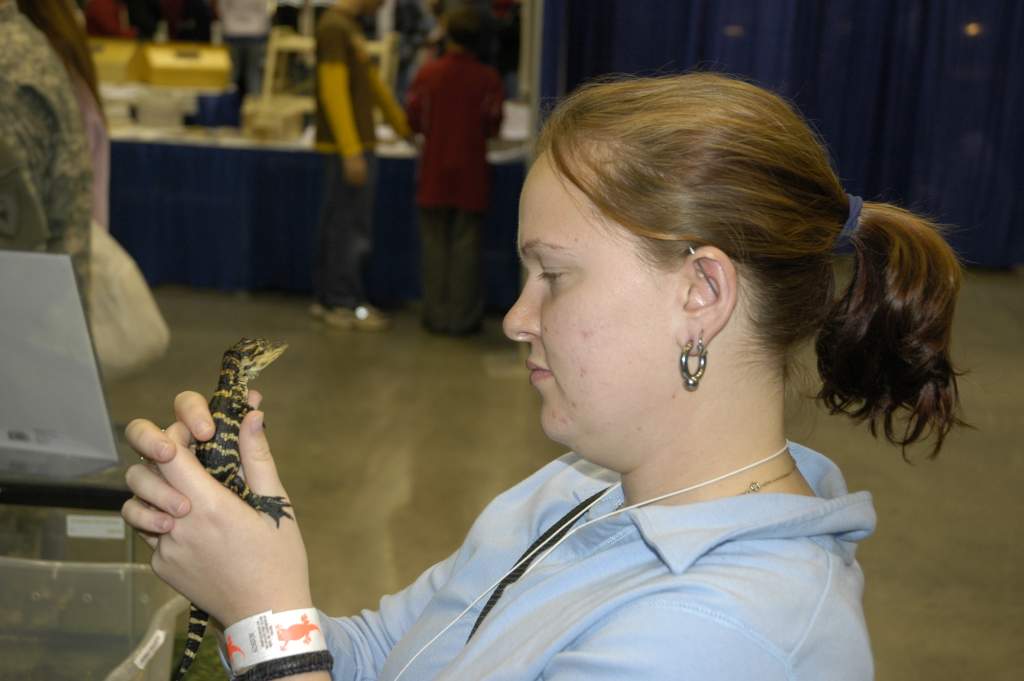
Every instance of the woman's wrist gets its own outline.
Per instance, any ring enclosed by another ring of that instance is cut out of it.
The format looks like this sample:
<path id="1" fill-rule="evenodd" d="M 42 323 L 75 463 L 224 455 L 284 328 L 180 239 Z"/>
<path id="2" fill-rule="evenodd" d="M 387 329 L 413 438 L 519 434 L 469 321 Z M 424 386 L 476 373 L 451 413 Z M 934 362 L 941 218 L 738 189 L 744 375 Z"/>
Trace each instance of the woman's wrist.
<path id="1" fill-rule="evenodd" d="M 265 673 L 295 673 L 325 669 L 324 656 L 318 656 L 313 653 L 327 653 L 326 641 L 321 627 L 319 611 L 311 607 L 282 611 L 266 611 L 241 620 L 224 629 L 224 656 L 235 674 L 247 679 L 249 670 L 256 670 L 254 679 Z"/>
<path id="2" fill-rule="evenodd" d="M 227 617 L 220 620 L 225 629 L 241 621 L 262 613 L 270 611 L 279 613 L 288 611 L 305 609 L 314 607 L 311 597 L 308 592 L 304 594 L 295 593 L 287 594 L 274 594 L 267 598 L 261 598 L 258 602 L 240 603 L 231 608 L 225 613 Z"/>
<path id="3" fill-rule="evenodd" d="M 262 614 L 271 612 L 278 614 L 294 611 L 317 610 L 310 599 L 289 599 L 282 601 L 265 601 L 262 607 L 252 606 L 236 610 L 239 614 L 226 620 L 218 619 L 216 620 L 224 631 L 241 622 Z"/>

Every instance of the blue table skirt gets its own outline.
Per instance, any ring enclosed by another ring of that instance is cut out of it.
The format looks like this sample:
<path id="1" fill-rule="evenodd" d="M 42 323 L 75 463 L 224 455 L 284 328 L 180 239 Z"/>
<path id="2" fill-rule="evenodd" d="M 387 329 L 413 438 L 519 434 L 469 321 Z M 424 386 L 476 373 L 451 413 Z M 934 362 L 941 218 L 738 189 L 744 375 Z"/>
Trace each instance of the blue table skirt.
<path id="1" fill-rule="evenodd" d="M 111 232 L 136 260 L 151 285 L 172 283 L 226 290 L 270 290 L 305 293 L 311 291 L 311 268 L 316 227 L 323 196 L 324 157 L 314 152 L 244 149 L 120 141 L 112 143 L 110 212 Z M 375 248 L 368 268 L 366 286 L 372 302 L 389 307 L 420 296 L 419 237 L 414 201 L 416 160 L 382 157 L 380 161 L 375 211 Z M 522 162 L 493 165 L 494 179 L 491 207 L 485 219 L 484 262 L 487 305 L 490 310 L 505 311 L 515 300 L 519 286 L 519 268 L 515 247 L 519 193 L 526 173 Z"/>
<path id="2" fill-rule="evenodd" d="M 219 94 L 209 95 L 198 95 L 197 100 L 197 108 L 195 114 L 191 116 L 187 116 L 185 120 L 186 124 L 207 127 L 217 127 L 222 126 L 237 127 L 241 125 L 241 98 L 238 92 L 230 91 Z"/>

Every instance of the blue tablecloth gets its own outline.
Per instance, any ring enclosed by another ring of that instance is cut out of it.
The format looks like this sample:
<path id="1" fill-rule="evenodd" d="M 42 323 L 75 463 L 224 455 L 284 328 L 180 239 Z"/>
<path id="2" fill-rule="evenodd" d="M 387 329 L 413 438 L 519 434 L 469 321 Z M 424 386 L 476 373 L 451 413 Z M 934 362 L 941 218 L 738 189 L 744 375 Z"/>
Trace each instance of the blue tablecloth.
<path id="1" fill-rule="evenodd" d="M 191 125 L 210 127 L 226 126 L 231 127 L 239 127 L 241 123 L 241 98 L 238 92 L 230 91 L 219 94 L 199 95 L 197 101 L 196 111 L 194 115 L 186 117 L 186 124 Z"/>
<path id="2" fill-rule="evenodd" d="M 117 141 L 111 148 L 110 224 L 112 233 L 134 258 L 152 285 L 172 283 L 229 290 L 272 290 L 306 293 L 311 290 L 311 269 L 315 232 L 323 194 L 324 157 L 314 152 Z M 419 243 L 414 194 L 416 161 L 412 158 L 380 158 L 375 217 L 375 248 L 367 271 L 367 292 L 373 302 L 388 307 L 420 296 Z M 519 285 L 519 269 L 515 246 L 519 194 L 525 173 L 522 161 L 493 165 L 494 183 L 491 208 L 485 219 L 484 260 L 487 308 L 505 311 L 515 300 Z"/>

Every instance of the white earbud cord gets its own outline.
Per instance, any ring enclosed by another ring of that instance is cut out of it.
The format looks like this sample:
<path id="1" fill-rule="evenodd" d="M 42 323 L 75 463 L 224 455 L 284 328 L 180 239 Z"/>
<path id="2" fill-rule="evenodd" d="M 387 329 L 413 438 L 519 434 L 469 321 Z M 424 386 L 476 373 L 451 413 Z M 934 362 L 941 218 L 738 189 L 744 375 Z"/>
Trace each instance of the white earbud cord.
<path id="1" fill-rule="evenodd" d="M 523 572 L 523 577 L 539 564 L 564 541 L 578 531 L 593 524 L 637 508 L 675 496 L 693 491 L 721 481 L 747 471 L 770 461 L 782 455 L 788 448 L 788 441 L 781 449 L 769 456 L 730 472 L 694 485 L 615 510 L 571 529 L 549 548 Z M 544 545 L 540 545 L 525 555 L 508 571 L 477 597 L 458 615 L 419 650 L 406 664 L 395 677 L 394 681 L 398 680 L 416 659 L 439 638 L 453 626 L 483 598 L 488 595 L 510 574 L 522 564 L 530 560 Z M 616 483 L 597 499 L 572 517 L 567 524 L 570 525 L 617 488 L 621 487 L 621 483 Z"/>

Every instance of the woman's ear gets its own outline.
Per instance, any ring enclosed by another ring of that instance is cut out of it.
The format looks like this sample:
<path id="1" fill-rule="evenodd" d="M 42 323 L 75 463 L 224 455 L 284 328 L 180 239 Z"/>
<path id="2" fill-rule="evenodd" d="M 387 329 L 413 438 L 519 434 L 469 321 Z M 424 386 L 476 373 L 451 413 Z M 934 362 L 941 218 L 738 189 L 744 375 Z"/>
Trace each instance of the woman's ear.
<path id="1" fill-rule="evenodd" d="M 731 259 L 720 249 L 710 246 L 702 246 L 687 257 L 680 276 L 683 326 L 680 330 L 680 341 L 682 345 L 691 340 L 695 340 L 702 335 L 706 345 L 728 324 L 736 305 L 738 292 L 736 269 Z"/>

